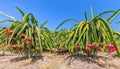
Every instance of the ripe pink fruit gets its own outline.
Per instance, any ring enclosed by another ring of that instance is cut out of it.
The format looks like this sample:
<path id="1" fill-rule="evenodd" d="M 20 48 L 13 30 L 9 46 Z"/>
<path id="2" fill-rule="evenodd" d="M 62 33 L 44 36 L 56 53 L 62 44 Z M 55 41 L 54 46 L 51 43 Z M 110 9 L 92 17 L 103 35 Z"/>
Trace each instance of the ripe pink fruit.
<path id="1" fill-rule="evenodd" d="M 92 47 L 92 44 L 87 44 L 87 48 L 86 49 L 87 51 L 91 51 Z"/>
<path id="2" fill-rule="evenodd" d="M 103 49 L 99 47 L 98 50 L 99 51 L 101 52 L 102 50 Z"/>
<path id="3" fill-rule="evenodd" d="M 12 48 L 16 48 L 18 46 L 16 44 L 12 46 Z"/>
<path id="4" fill-rule="evenodd" d="M 19 48 L 22 48 L 22 44 L 21 45 L 20 43 Z"/>
<path id="5" fill-rule="evenodd" d="M 25 34 L 22 33 L 20 36 L 21 38 L 25 38 Z"/>
<path id="6" fill-rule="evenodd" d="M 30 43 L 27 45 L 32 46 L 32 44 Z"/>
<path id="7" fill-rule="evenodd" d="M 7 46 L 6 45 L 6 43 L 2 44 L 3 47 Z"/>
<path id="8" fill-rule="evenodd" d="M 92 44 L 86 44 L 88 45 L 86 46 L 91 48 L 92 46 Z"/>
<path id="9" fill-rule="evenodd" d="M 29 41 L 30 41 L 32 40 L 28 37 L 24 40 Z"/>
<path id="10" fill-rule="evenodd" d="M 9 49 L 13 47 L 12 46 L 10 43 L 8 46 Z"/>
<path id="11" fill-rule="evenodd" d="M 10 29 L 6 29 L 6 32 L 10 31 L 8 30 Z"/>
<path id="12" fill-rule="evenodd" d="M 104 42 L 101 42 L 100 45 L 102 48 L 104 46 Z"/>
<path id="13" fill-rule="evenodd" d="M 24 39 L 23 38 L 23 42 L 27 44 L 30 44 L 31 39 L 28 37 Z"/>
<path id="14" fill-rule="evenodd" d="M 109 49 L 110 54 L 111 53 L 116 51 L 115 48 L 113 49 Z"/>
<path id="15" fill-rule="evenodd" d="M 17 39 L 15 38 L 14 36 L 12 39 L 13 41 Z"/>
<path id="16" fill-rule="evenodd" d="M 91 47 L 87 47 L 86 49 L 87 51 L 91 51 Z"/>
<path id="17" fill-rule="evenodd" d="M 96 43 L 92 43 L 92 46 L 95 47 L 98 45 Z"/>
<path id="18" fill-rule="evenodd" d="M 107 46 L 109 49 L 110 54 L 111 53 L 116 51 L 114 44 L 108 44 Z"/>
<path id="19" fill-rule="evenodd" d="M 11 35 L 13 32 L 13 30 L 8 30 L 8 34 Z"/>
<path id="20" fill-rule="evenodd" d="M 38 47 L 36 47 L 35 50 L 37 50 L 37 51 L 41 49 Z"/>
<path id="21" fill-rule="evenodd" d="M 30 44 L 30 41 L 25 41 L 26 44 Z"/>
<path id="22" fill-rule="evenodd" d="M 77 49 L 81 47 L 78 45 L 75 46 L 76 50 Z"/>
<path id="23" fill-rule="evenodd" d="M 108 48 L 112 48 L 116 47 L 112 44 L 108 44 L 108 46 L 107 44 Z"/>
<path id="24" fill-rule="evenodd" d="M 35 41 L 38 42 L 39 42 L 39 38 L 35 38 Z"/>

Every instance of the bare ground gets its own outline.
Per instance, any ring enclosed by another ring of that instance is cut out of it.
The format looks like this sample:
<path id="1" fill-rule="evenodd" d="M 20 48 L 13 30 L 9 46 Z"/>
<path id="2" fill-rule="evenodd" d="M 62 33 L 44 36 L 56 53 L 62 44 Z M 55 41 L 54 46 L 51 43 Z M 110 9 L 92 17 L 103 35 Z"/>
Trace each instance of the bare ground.
<path id="1" fill-rule="evenodd" d="M 109 53 L 99 53 L 97 57 L 92 58 L 88 57 L 85 55 L 80 55 L 82 54 L 76 55 L 63 54 L 55 55 L 51 53 L 46 52 L 44 53 L 40 56 L 33 57 L 29 59 L 26 57 L 19 56 L 16 54 L 11 54 L 8 52 L 7 51 L 3 57 L 2 52 L 1 50 L 0 52 L 0 69 L 120 69 L 120 58 L 117 57 L 115 53 L 107 54 Z"/>

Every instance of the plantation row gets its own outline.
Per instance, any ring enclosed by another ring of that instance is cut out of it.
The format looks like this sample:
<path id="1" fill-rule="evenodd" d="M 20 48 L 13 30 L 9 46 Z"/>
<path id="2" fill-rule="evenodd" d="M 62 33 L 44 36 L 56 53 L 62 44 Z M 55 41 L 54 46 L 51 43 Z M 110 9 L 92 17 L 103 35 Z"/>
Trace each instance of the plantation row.
<path id="1" fill-rule="evenodd" d="M 22 10 L 17 7 L 17 8 L 22 15 L 23 16 L 22 21 L 18 21 L 17 19 L 12 16 L 9 15 L 2 12 L 0 12 L 2 14 L 11 18 L 13 20 L 4 20 L 0 22 L 1 23 L 8 22 L 13 23 L 9 26 L 4 28 L 0 28 L 0 46 L 3 51 L 6 51 L 15 52 L 21 55 L 28 55 L 28 57 L 38 55 L 36 54 L 40 54 L 44 51 L 53 51 L 55 52 L 66 51 L 74 54 L 80 52 L 89 56 L 97 55 L 98 52 L 109 52 L 107 53 L 117 52 L 117 54 L 120 58 L 120 54 L 119 49 L 120 51 L 119 45 L 120 33 L 113 30 L 110 26 L 110 22 L 115 16 L 119 14 L 120 10 L 114 11 L 106 11 L 94 17 L 94 14 L 92 9 L 91 7 L 92 19 L 88 21 L 87 16 L 85 12 L 85 18 L 86 20 L 82 22 L 80 22 L 74 19 L 69 19 L 64 21 L 56 27 L 55 31 L 52 31 L 45 27 L 43 26 L 48 22 L 46 21 L 42 24 L 39 27 L 38 22 L 35 18 L 32 13 L 25 14 Z M 69 21 L 72 20 L 76 22 L 76 25 L 74 26 L 70 29 L 69 30 L 65 29 L 58 30 L 65 22 Z M 108 14 L 106 13 L 110 13 L 114 14 L 107 19 L 100 17 L 104 14 Z"/>

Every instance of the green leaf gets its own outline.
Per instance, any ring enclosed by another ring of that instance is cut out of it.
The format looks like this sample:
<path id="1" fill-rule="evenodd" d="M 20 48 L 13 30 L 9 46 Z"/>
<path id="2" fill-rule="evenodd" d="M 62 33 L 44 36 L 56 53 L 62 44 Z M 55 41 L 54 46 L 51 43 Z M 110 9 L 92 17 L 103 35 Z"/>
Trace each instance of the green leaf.
<path id="1" fill-rule="evenodd" d="M 1 23 L 12 22 L 13 23 L 15 21 L 11 20 L 3 20 L 1 21 L 0 22 Z"/>
<path id="2" fill-rule="evenodd" d="M 40 29 L 43 28 L 44 28 L 44 26 L 48 21 L 49 20 L 46 21 L 40 25 Z"/>
<path id="3" fill-rule="evenodd" d="M 71 18 L 66 20 L 65 20 L 58 25 L 55 29 L 56 32 L 64 23 L 71 21 L 75 21 L 74 22 L 78 23 L 79 21 Z"/>
<path id="4" fill-rule="evenodd" d="M 87 14 L 88 13 L 84 12 L 85 21 L 87 22 L 88 18 L 87 19 Z"/>
<path id="5" fill-rule="evenodd" d="M 120 9 L 115 12 L 114 13 L 107 21 L 109 22 L 114 18 L 120 13 Z"/>
<path id="6" fill-rule="evenodd" d="M 41 42 L 41 38 L 40 33 L 41 35 L 40 30 L 38 26 L 36 26 L 37 33 L 39 40 L 40 51 L 43 52 L 43 48 L 41 44 L 43 44 Z"/>
<path id="7" fill-rule="evenodd" d="M 12 16 L 1 11 L 0 10 L 0 14 L 4 15 L 14 20 L 15 22 L 18 21 L 15 17 Z"/>
<path id="8" fill-rule="evenodd" d="M 116 11 L 110 10 L 109 11 L 105 11 L 97 15 L 97 17 L 99 17 L 105 14 L 112 13 Z"/>
<path id="9" fill-rule="evenodd" d="M 92 7 L 90 7 L 92 19 L 94 18 L 94 11 Z"/>
<path id="10" fill-rule="evenodd" d="M 114 38 L 113 33 L 110 27 L 108 22 L 104 19 L 99 18 L 99 20 L 101 20 L 104 24 L 108 30 L 112 40 L 113 40 L 113 45 L 114 43 L 117 53 L 118 57 L 120 57 L 120 54 L 118 46 Z"/>
<path id="11" fill-rule="evenodd" d="M 18 38 L 18 37 L 25 29 L 27 25 L 27 23 L 23 24 L 22 25 L 21 23 L 22 27 L 17 34 L 16 38 Z"/>
<path id="12" fill-rule="evenodd" d="M 23 11 L 19 8 L 16 6 L 16 8 L 22 15 L 23 17 L 25 15 Z"/>

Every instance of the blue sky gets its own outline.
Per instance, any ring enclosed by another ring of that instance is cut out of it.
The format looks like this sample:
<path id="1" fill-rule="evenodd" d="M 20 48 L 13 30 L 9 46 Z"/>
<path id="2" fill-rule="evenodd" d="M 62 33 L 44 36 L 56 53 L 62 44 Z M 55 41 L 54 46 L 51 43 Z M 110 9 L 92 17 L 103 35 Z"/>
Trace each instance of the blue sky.
<path id="1" fill-rule="evenodd" d="M 96 15 L 104 11 L 109 10 L 116 10 L 120 9 L 120 0 L 0 0 L 0 11 L 3 11 L 15 17 L 21 21 L 22 20 L 21 17 L 22 17 L 16 9 L 15 6 L 17 6 L 22 9 L 25 13 L 31 12 L 32 13 L 36 16 L 36 18 L 39 22 L 39 24 L 43 23 L 44 21 L 48 20 L 48 23 L 46 25 L 49 29 L 54 30 L 56 26 L 64 20 L 66 19 L 73 18 L 77 20 L 82 21 L 84 20 L 84 11 L 86 11 L 88 15 L 89 19 L 91 17 L 90 12 L 90 6 L 92 6 L 94 10 L 95 14 Z M 63 28 L 68 28 L 72 27 L 75 23 L 73 22 L 69 22 L 65 24 L 63 24 L 65 25 L 61 27 Z M 120 25 L 113 24 L 112 27 L 112 28 L 116 30 L 119 29 Z M 113 21 L 120 21 L 120 15 L 116 17 Z M 1 15 L 0 15 L 0 20 L 9 19 L 5 17 Z M 0 26 L 6 26 L 10 24 L 5 23 L 7 24 L 0 24 Z"/>

